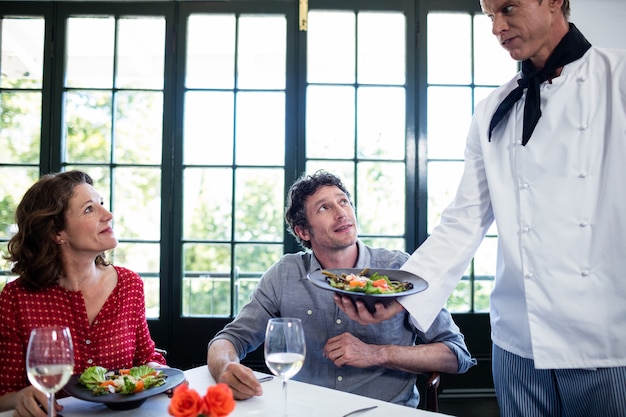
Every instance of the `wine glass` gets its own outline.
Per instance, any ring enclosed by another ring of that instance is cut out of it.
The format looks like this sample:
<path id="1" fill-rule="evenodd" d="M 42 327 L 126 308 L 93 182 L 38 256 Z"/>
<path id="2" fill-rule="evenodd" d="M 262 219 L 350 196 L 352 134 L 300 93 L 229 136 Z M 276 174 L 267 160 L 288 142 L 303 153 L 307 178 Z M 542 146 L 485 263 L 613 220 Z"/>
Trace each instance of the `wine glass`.
<path id="1" fill-rule="evenodd" d="M 306 352 L 305 338 L 301 320 L 296 318 L 273 318 L 268 320 L 265 336 L 264 352 L 265 362 L 272 373 L 282 378 L 282 385 L 284 400 L 284 415 L 287 416 L 287 381 L 299 372 L 303 365 Z"/>
<path id="2" fill-rule="evenodd" d="M 54 405 L 55 393 L 61 389 L 68 381 L 74 369 L 74 354 L 72 340 L 69 328 L 65 327 L 44 327 L 32 329 L 30 336 L 26 358 L 26 367 L 28 378 L 33 386 L 48 396 L 48 416 L 52 417 L 54 413 Z"/>

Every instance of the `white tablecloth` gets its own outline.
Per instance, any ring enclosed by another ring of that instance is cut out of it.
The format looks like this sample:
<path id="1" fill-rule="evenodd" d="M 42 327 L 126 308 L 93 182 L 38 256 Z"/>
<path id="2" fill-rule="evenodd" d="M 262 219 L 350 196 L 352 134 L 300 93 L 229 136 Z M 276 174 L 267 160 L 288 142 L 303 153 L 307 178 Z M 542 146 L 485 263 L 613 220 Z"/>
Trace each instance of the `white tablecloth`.
<path id="1" fill-rule="evenodd" d="M 417 417 L 442 416 L 439 414 L 410 408 L 322 387 L 290 380 L 287 384 L 289 417 L 340 417 L 357 408 L 377 405 L 376 409 L 354 415 L 354 417 Z M 150 398 L 137 409 L 122 411 L 114 411 L 101 404 L 81 400 L 74 398 L 64 398 L 59 401 L 65 408 L 60 414 L 64 417 L 88 417 L 92 416 L 107 417 L 169 417 L 167 410 L 170 399 L 163 393 Z M 283 415 L 283 400 L 282 383 L 279 377 L 263 383 L 264 395 L 243 401 L 238 401 L 235 409 L 230 417 L 279 417 Z M 205 365 L 185 371 L 190 386 L 203 396 L 207 387 L 215 383 Z M 12 411 L 0 413 L 0 417 L 12 417 Z"/>

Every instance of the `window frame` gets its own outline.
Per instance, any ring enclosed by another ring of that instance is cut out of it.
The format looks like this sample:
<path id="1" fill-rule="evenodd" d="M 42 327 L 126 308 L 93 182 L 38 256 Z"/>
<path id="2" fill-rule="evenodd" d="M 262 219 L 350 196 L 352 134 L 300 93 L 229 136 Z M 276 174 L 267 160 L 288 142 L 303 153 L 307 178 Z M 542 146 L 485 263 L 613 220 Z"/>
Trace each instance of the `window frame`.
<path id="1" fill-rule="evenodd" d="M 166 20 L 166 34 L 163 135 L 161 199 L 161 221 L 160 294 L 161 318 L 148 320 L 152 335 L 158 345 L 169 351 L 173 366 L 184 368 L 205 364 L 206 342 L 232 318 L 212 318 L 182 317 L 181 245 L 182 239 L 182 145 L 180 140 L 183 121 L 183 92 L 184 57 L 186 16 L 194 12 L 265 13 L 274 11 L 284 13 L 287 18 L 287 74 L 299 74 L 301 77 L 287 77 L 286 126 L 285 161 L 285 184 L 291 184 L 300 174 L 306 164 L 305 145 L 305 105 L 306 77 L 302 76 L 306 63 L 306 34 L 298 30 L 298 0 L 257 1 L 238 0 L 226 2 L 218 1 L 196 2 L 80 2 L 20 1 L 0 3 L 0 15 L 37 15 L 46 18 L 42 112 L 40 173 L 62 170 L 62 107 L 64 62 L 54 58 L 64 56 L 65 17 L 77 14 L 153 15 L 162 14 Z M 407 251 L 412 253 L 427 237 L 427 118 L 427 50 L 426 17 L 431 10 L 481 13 L 479 3 L 462 0 L 349 0 L 309 0 L 309 10 L 402 10 L 407 15 L 406 66 L 406 207 L 405 242 Z M 487 361 L 491 351 L 488 317 L 485 313 L 455 314 L 456 321 L 464 331 L 471 351 L 481 361 Z M 298 243 L 284 230 L 284 253 L 300 251 Z M 251 354 L 247 363 L 257 366 L 263 363 L 259 354 Z M 459 386 L 471 386 L 477 383 L 459 379 Z M 484 375 L 483 383 L 489 387 L 489 373 Z"/>

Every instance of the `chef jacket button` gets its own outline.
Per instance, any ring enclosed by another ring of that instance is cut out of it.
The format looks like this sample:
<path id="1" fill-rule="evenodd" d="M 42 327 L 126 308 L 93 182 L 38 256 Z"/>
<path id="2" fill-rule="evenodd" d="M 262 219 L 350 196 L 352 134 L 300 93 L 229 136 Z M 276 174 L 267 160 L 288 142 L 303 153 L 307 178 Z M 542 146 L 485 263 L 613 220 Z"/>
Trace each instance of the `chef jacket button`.
<path id="1" fill-rule="evenodd" d="M 582 125 L 578 127 L 578 130 L 581 131 L 585 131 L 587 130 L 587 126 L 586 125 Z"/>
<path id="2" fill-rule="evenodd" d="M 577 82 L 584 82 L 586 81 L 586 77 L 584 76 L 580 76 L 578 77 L 577 78 Z"/>
<path id="3" fill-rule="evenodd" d="M 313 313 L 313 311 L 309 309 L 308 311 L 307 309 L 307 315 L 311 316 Z"/>
<path id="4" fill-rule="evenodd" d="M 531 229 L 530 226 L 524 226 L 523 225 L 522 230 L 524 233 L 529 233 Z"/>
<path id="5" fill-rule="evenodd" d="M 579 178 L 583 179 L 587 177 L 588 174 L 585 172 L 581 172 L 578 174 L 578 178 Z"/>
<path id="6" fill-rule="evenodd" d="M 579 227 L 583 228 L 588 226 L 588 223 L 584 221 L 582 221 L 579 223 Z"/>
<path id="7" fill-rule="evenodd" d="M 529 280 L 534 278 L 535 277 L 534 273 L 530 272 L 532 273 L 528 273 L 525 275 L 525 279 Z"/>
<path id="8" fill-rule="evenodd" d="M 581 271 L 581 276 L 584 277 L 588 277 L 590 275 L 590 271 L 587 269 L 585 269 Z"/>
<path id="9" fill-rule="evenodd" d="M 522 183 L 520 187 L 520 189 L 525 190 L 529 188 L 529 184 L 527 183 Z"/>
<path id="10" fill-rule="evenodd" d="M 337 319 L 336 322 L 337 325 L 340 325 L 342 323 L 341 319 Z"/>
<path id="11" fill-rule="evenodd" d="M 338 376 L 337 379 L 337 380 L 341 382 L 343 379 L 343 377 L 342 376 Z"/>

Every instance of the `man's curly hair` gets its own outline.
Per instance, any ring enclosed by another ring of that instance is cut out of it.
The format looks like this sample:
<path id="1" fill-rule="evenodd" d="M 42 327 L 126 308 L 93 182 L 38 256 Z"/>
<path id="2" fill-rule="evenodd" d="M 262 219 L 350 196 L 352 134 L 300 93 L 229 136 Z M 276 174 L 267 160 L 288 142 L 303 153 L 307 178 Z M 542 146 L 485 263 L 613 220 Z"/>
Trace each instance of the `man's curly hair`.
<path id="1" fill-rule="evenodd" d="M 309 241 L 302 240 L 295 232 L 296 225 L 306 229 L 310 227 L 306 214 L 306 209 L 305 205 L 307 198 L 314 194 L 320 187 L 327 186 L 335 186 L 345 193 L 353 206 L 350 195 L 340 178 L 323 170 L 320 170 L 311 175 L 304 174 L 291 186 L 288 192 L 285 213 L 285 218 L 289 231 L 303 248 L 310 249 L 311 245 Z"/>

